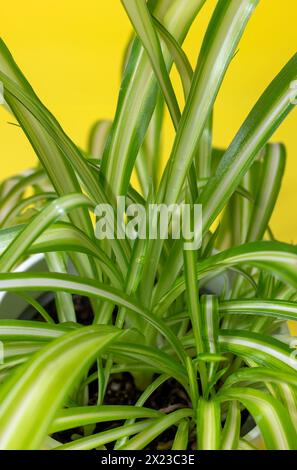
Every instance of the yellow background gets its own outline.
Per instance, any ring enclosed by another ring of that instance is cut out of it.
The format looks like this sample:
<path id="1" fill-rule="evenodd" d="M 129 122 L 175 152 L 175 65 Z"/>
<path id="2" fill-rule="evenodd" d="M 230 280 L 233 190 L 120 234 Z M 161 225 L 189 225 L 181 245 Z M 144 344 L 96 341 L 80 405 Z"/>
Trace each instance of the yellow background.
<path id="1" fill-rule="evenodd" d="M 79 145 L 85 145 L 89 127 L 99 118 L 113 118 L 119 86 L 122 56 L 130 31 L 130 25 L 119 0 L 15 0 L 11 2 L 1 2 L 0 19 L 0 33 L 27 77 L 41 98 L 60 121 L 64 128 Z M 233 61 L 219 96 L 215 111 L 215 145 L 227 146 L 242 121 L 263 90 L 296 50 L 297 40 L 297 0 L 261 0 L 241 43 L 239 52 Z M 288 163 L 282 193 L 273 218 L 272 229 L 281 240 L 297 242 L 297 219 L 296 215 L 297 197 L 296 189 L 297 151 L 297 114 L 295 110 L 276 134 L 274 140 L 284 141 L 288 150 Z M 0 109 L 0 135 L 1 179 L 34 164 L 34 154 L 20 129 L 7 123 L 10 119 L 9 115 Z M 194 65 L 211 10 L 217 1 L 208 0 L 207 4 L 194 26 L 185 44 L 185 49 Z M 173 134 L 172 128 L 167 118 L 165 146 L 165 152 L 169 151 Z"/>

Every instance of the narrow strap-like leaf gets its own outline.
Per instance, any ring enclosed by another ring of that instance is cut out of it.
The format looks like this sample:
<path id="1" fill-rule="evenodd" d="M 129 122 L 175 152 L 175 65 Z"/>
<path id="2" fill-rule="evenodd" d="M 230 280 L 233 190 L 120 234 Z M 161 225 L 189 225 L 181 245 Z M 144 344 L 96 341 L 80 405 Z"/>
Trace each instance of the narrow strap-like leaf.
<path id="1" fill-rule="evenodd" d="M 135 407 L 142 407 L 151 396 L 163 383 L 167 381 L 169 377 L 165 374 L 163 374 L 159 376 L 159 377 L 149 384 L 138 399 L 136 403 L 135 402 Z M 123 445 L 127 442 L 127 437 L 124 438 L 117 441 L 114 448 L 115 450 Z M 125 424 L 125 425 L 129 425 L 134 423 L 136 419 L 128 419 Z"/>
<path id="2" fill-rule="evenodd" d="M 212 110 L 214 102 L 227 69 L 236 49 L 249 19 L 259 0 L 220 0 L 208 28 L 194 75 L 190 93 L 182 117 L 168 165 L 162 183 L 166 188 L 163 200 L 166 204 L 176 203 L 191 164 L 195 156 L 200 138 L 207 120 Z"/>
<path id="3" fill-rule="evenodd" d="M 218 299 L 214 296 L 207 295 L 201 297 L 201 313 L 202 321 L 201 319 L 202 329 L 202 336 L 204 348 L 204 351 L 213 354 L 220 353 L 219 340 L 218 341 L 219 333 L 219 318 Z"/>
<path id="4" fill-rule="evenodd" d="M 222 437 L 222 450 L 237 450 L 239 444 L 241 420 L 240 409 L 239 405 L 237 401 L 230 402 L 226 420 L 223 430 Z"/>
<path id="5" fill-rule="evenodd" d="M 220 403 L 212 400 L 208 401 L 201 397 L 199 400 L 197 412 L 197 445 L 199 450 L 219 450 L 221 446 L 221 414 L 220 407 Z"/>
<path id="6" fill-rule="evenodd" d="M 228 387 L 234 384 L 243 383 L 247 383 L 251 384 L 259 382 L 263 382 L 282 383 L 286 383 L 297 387 L 297 374 L 293 371 L 290 373 L 279 370 L 275 370 L 262 367 L 253 367 L 251 368 L 243 368 L 236 371 L 230 375 L 224 383 L 224 387 Z"/>
<path id="7" fill-rule="evenodd" d="M 161 412 L 147 408 L 123 405 L 104 405 L 100 406 L 91 406 L 68 408 L 59 411 L 53 420 L 50 427 L 50 433 L 59 432 L 74 428 L 91 424 L 113 421 L 119 421 L 124 419 L 159 418 L 163 415 Z"/>
<path id="8" fill-rule="evenodd" d="M 95 123 L 92 128 L 90 132 L 88 146 L 88 151 L 91 157 L 96 158 L 100 160 L 102 157 L 103 153 L 107 140 L 109 134 L 112 126 L 112 122 L 107 120 L 100 120 Z"/>
<path id="9" fill-rule="evenodd" d="M 277 386 L 280 397 L 285 407 L 288 411 L 293 425 L 296 431 L 296 436 L 297 434 L 297 396 L 296 387 L 291 384 L 285 383 L 279 383 Z"/>
<path id="10" fill-rule="evenodd" d="M 235 388 L 227 391 L 218 396 L 219 401 L 237 400 L 242 403 L 247 408 L 254 418 L 260 429 L 266 446 L 268 450 L 296 450 L 297 446 L 297 434 L 292 424 L 289 416 L 285 408 L 278 400 L 263 392 L 248 388 Z"/>
<path id="11" fill-rule="evenodd" d="M 170 355 L 153 347 L 136 344 L 120 342 L 110 348 L 111 353 L 122 360 L 123 359 L 128 359 L 142 364 L 151 366 L 159 373 L 165 374 L 173 377 L 184 386 L 187 391 L 188 385 L 188 377 L 185 368 Z"/>
<path id="12" fill-rule="evenodd" d="M 71 330 L 70 326 L 62 325 L 51 325 L 40 322 L 35 321 L 23 320 L 4 320 L 0 319 L 0 337 L 1 341 L 24 341 L 28 342 L 33 341 L 49 341 L 58 338 L 62 335 L 65 334 Z"/>
<path id="13" fill-rule="evenodd" d="M 177 100 L 167 70 L 163 56 L 161 47 L 158 36 L 156 33 L 152 19 L 145 0 L 139 0 L 136 2 L 133 0 L 121 0 L 135 29 L 149 57 L 159 84 L 165 99 L 174 124 L 177 127 L 180 117 L 180 112 Z"/>
<path id="14" fill-rule="evenodd" d="M 222 314 L 239 315 L 262 315 L 276 318 L 286 320 L 297 320 L 297 302 L 289 302 L 281 300 L 266 300 L 256 299 L 254 300 L 238 300 L 222 302 L 220 304 L 220 311 Z"/>
<path id="15" fill-rule="evenodd" d="M 280 189 L 285 167 L 286 154 L 284 146 L 279 144 L 273 144 L 268 146 L 267 147 L 267 151 L 264 157 L 263 168 L 259 188 L 253 208 L 246 241 L 248 242 L 262 239 L 266 230 L 276 202 Z"/>
<path id="16" fill-rule="evenodd" d="M 55 295 L 55 302 L 57 313 L 58 318 L 60 323 L 67 322 L 76 322 L 76 315 L 73 300 L 71 294 L 66 293 L 62 292 L 57 292 Z M 57 272 L 67 274 L 67 266 L 65 260 L 65 256 L 61 253 L 52 252 L 46 254 L 45 258 L 48 268 L 50 272 Z"/>
<path id="17" fill-rule="evenodd" d="M 181 78 L 185 99 L 187 99 L 190 89 L 192 79 L 193 75 L 193 70 L 187 56 L 179 44 L 176 40 L 164 26 L 154 17 L 154 23 L 158 31 L 166 44 L 171 54 Z"/>
<path id="18" fill-rule="evenodd" d="M 111 429 L 97 434 L 93 434 L 89 436 L 75 440 L 59 446 L 55 446 L 55 450 L 87 450 L 98 449 L 98 448 L 116 440 L 122 438 L 139 433 L 151 425 L 151 420 L 144 420 L 128 426 L 122 426 Z"/>
<path id="19" fill-rule="evenodd" d="M 189 420 L 184 420 L 179 423 L 177 430 L 171 450 L 181 451 L 183 450 L 187 450 L 188 446 L 188 442 L 189 434 L 190 423 Z"/>
<path id="20" fill-rule="evenodd" d="M 203 349 L 206 354 L 208 353 L 211 355 L 218 355 L 220 351 L 219 340 L 219 318 L 218 299 L 214 296 L 206 295 L 201 297 L 201 333 L 203 345 Z M 213 378 L 216 371 L 216 366 L 215 362 L 211 362 L 208 366 L 208 379 L 210 383 Z"/>
<path id="21" fill-rule="evenodd" d="M 247 361 L 252 360 L 260 365 L 279 369 L 285 372 L 291 373 L 297 370 L 297 359 L 292 354 L 293 351 L 284 343 L 268 336 L 255 333 L 242 331 L 222 330 L 220 337 L 220 342 L 222 350 L 226 352 L 230 352 L 238 356 Z"/>
<path id="22" fill-rule="evenodd" d="M 136 436 L 131 439 L 123 446 L 118 450 L 142 450 L 150 442 L 164 431 L 170 427 L 176 424 L 180 421 L 192 415 L 192 410 L 188 409 L 183 409 L 172 413 L 165 417 L 156 420 L 145 430 Z"/>
<path id="23" fill-rule="evenodd" d="M 184 250 L 185 281 L 186 287 L 187 301 L 189 312 L 189 316 L 191 320 L 193 330 L 195 339 L 196 354 L 202 353 L 203 351 L 202 328 L 201 315 L 199 299 L 198 284 L 196 266 L 196 251 L 188 250 Z"/>

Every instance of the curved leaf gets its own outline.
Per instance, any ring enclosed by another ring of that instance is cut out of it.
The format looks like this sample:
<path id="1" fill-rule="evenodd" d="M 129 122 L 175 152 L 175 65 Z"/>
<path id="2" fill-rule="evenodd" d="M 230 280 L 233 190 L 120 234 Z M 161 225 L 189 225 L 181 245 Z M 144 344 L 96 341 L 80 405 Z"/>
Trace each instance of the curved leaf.
<path id="1" fill-rule="evenodd" d="M 52 422 L 50 428 L 50 433 L 54 433 L 91 424 L 115 421 L 119 421 L 125 419 L 158 418 L 164 414 L 159 411 L 147 408 L 133 406 L 115 405 L 103 405 L 101 406 L 92 406 L 68 408 L 59 411 Z"/>
<path id="2" fill-rule="evenodd" d="M 127 437 L 131 435 L 136 434 L 144 430 L 151 424 L 150 420 L 145 420 L 132 425 L 126 426 L 117 427 L 106 431 L 79 439 L 73 441 L 60 446 L 55 446 L 55 450 L 90 450 L 95 449 L 111 442 L 115 441 L 120 438 Z"/>
<path id="3" fill-rule="evenodd" d="M 183 409 L 172 413 L 167 416 L 158 419 L 146 429 L 142 432 L 128 441 L 128 442 L 117 450 L 141 450 L 154 439 L 158 436 L 164 431 L 170 427 L 174 425 L 183 419 L 192 416 L 192 410 L 188 409 Z"/>
<path id="4" fill-rule="evenodd" d="M 224 387 L 228 387 L 238 383 L 242 383 L 246 382 L 250 384 L 259 382 L 286 383 L 297 387 L 297 374 L 292 371 L 291 373 L 285 372 L 278 370 L 269 369 L 262 367 L 253 367 L 251 368 L 243 368 L 236 371 L 231 374 L 224 383 Z"/>
<path id="5" fill-rule="evenodd" d="M 237 401 L 232 401 L 229 405 L 227 416 L 222 435 L 222 450 L 237 450 L 239 444 L 240 432 L 241 420 L 240 409 Z"/>
<path id="6" fill-rule="evenodd" d="M 264 159 L 260 185 L 256 197 L 251 215 L 251 219 L 249 224 L 249 228 L 246 240 L 247 242 L 262 239 L 266 230 L 276 202 L 280 189 L 285 168 L 286 154 L 284 146 L 279 144 L 272 144 L 267 146 L 267 152 L 264 157 Z"/>
<path id="7" fill-rule="evenodd" d="M 218 396 L 218 400 L 222 401 L 237 400 L 242 403 L 247 408 L 254 418 L 260 429 L 266 446 L 268 450 L 296 450 L 297 446 L 297 434 L 293 426 L 286 410 L 282 404 L 274 398 L 260 391 L 247 388 L 235 388 L 227 391 Z"/>
<path id="8" fill-rule="evenodd" d="M 222 350 L 226 352 L 230 352 L 246 360 L 253 360 L 258 364 L 280 370 L 285 372 L 289 372 L 297 371 L 297 359 L 292 353 L 292 349 L 283 343 L 273 338 L 256 333 L 234 330 L 235 331 L 221 330 L 220 342 Z"/>
<path id="9" fill-rule="evenodd" d="M 275 300 L 269 300 L 253 299 L 251 300 L 233 300 L 220 303 L 219 309 L 221 314 L 236 315 L 260 315 L 272 317 L 277 318 L 283 320 L 293 320 L 297 321 L 297 302 L 292 302 L 274 299 Z"/>
<path id="10" fill-rule="evenodd" d="M 163 56 L 161 46 L 155 30 L 153 22 L 145 0 L 139 0 L 136 2 L 132 0 L 121 0 L 133 25 L 135 30 L 139 37 L 150 59 L 154 71 L 165 99 L 174 124 L 177 127 L 180 117 L 180 112 L 178 104 L 167 70 Z"/>

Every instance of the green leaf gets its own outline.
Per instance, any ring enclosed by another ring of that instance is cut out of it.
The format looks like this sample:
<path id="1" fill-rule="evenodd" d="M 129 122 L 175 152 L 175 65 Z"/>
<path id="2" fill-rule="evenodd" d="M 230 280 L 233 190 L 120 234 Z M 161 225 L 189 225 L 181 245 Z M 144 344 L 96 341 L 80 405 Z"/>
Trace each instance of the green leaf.
<path id="1" fill-rule="evenodd" d="M 135 404 L 135 407 L 142 407 L 151 396 L 162 384 L 166 382 L 169 378 L 166 374 L 162 374 L 156 379 L 147 386 L 140 396 Z M 116 450 L 127 442 L 127 438 L 124 438 L 117 441 L 114 448 Z M 129 425 L 134 423 L 135 421 L 134 419 L 130 419 L 126 421 L 125 425 Z"/>
<path id="2" fill-rule="evenodd" d="M 293 371 L 297 372 L 297 359 L 291 354 L 293 350 L 283 343 L 269 336 L 250 332 L 234 330 L 235 331 L 221 330 L 220 341 L 222 350 L 226 352 L 230 352 L 238 356 L 247 361 L 252 360 L 258 364 L 275 369 L 279 369 L 284 372 L 292 373 Z"/>
<path id="3" fill-rule="evenodd" d="M 23 194 L 31 187 L 37 184 L 39 184 L 45 179 L 45 175 L 43 170 L 38 170 L 31 172 L 25 176 L 21 176 L 17 181 L 16 180 L 10 189 L 1 195 L 0 203 L 0 207 L 1 219 L 5 219 L 10 213 L 14 208 L 17 203 Z"/>
<path id="4" fill-rule="evenodd" d="M 133 0 L 121 0 L 133 25 L 135 30 L 139 37 L 145 50 L 150 58 L 151 64 L 165 99 L 175 127 L 177 127 L 180 117 L 180 112 L 177 100 L 169 77 L 163 56 L 161 46 L 155 30 L 153 22 L 145 0 L 139 0 L 136 2 Z"/>
<path id="5" fill-rule="evenodd" d="M 203 207 L 202 231 L 204 235 L 219 214 L 230 197 L 234 192 L 245 174 L 262 148 L 273 133 L 287 115 L 295 107 L 292 103 L 290 84 L 297 76 L 297 53 L 288 63 L 271 84 L 260 99 L 237 134 L 231 145 L 218 165 L 215 176 L 212 177 L 202 193 L 198 201 Z M 176 251 L 170 255 L 170 266 L 166 267 L 174 280 L 182 267 L 181 244 L 177 244 Z M 184 180 L 184 176 L 177 167 L 181 180 L 178 185 L 174 173 L 172 177 L 172 190 L 175 195 L 180 191 L 180 185 Z M 186 144 L 180 147 L 180 154 L 182 159 L 187 149 Z"/>
<path id="6" fill-rule="evenodd" d="M 203 345 L 203 351 L 211 356 L 217 356 L 220 351 L 219 340 L 219 320 L 218 299 L 214 296 L 207 295 L 203 295 L 200 302 L 201 306 L 201 334 Z M 215 363 L 213 360 L 208 366 L 208 381 L 211 382 L 214 377 L 217 368 Z"/>
<path id="7" fill-rule="evenodd" d="M 297 376 L 295 372 L 285 372 L 281 370 L 275 370 L 262 367 L 253 367 L 251 368 L 245 368 L 239 369 L 231 374 L 227 379 L 224 384 L 224 388 L 240 383 L 245 383 L 252 384 L 260 382 L 267 383 L 286 383 L 295 387 L 297 386 Z"/>
<path id="8" fill-rule="evenodd" d="M 4 320 L 0 319 L 0 337 L 1 341 L 47 341 L 59 338 L 60 336 L 69 332 L 71 327 L 68 325 L 51 325 L 36 321 L 22 320 Z M 77 325 L 73 324 L 72 327 L 73 328 L 77 327 Z"/>
<path id="9" fill-rule="evenodd" d="M 56 415 L 50 426 L 50 433 L 55 433 L 91 424 L 115 421 L 119 421 L 126 419 L 160 418 L 163 414 L 159 411 L 147 408 L 133 406 L 115 405 L 104 405 L 100 406 L 90 406 L 70 408 L 60 410 Z"/>
<path id="10" fill-rule="evenodd" d="M 188 409 L 183 409 L 172 413 L 167 416 L 158 419 L 146 429 L 140 433 L 136 436 L 132 438 L 123 446 L 117 450 L 142 450 L 148 444 L 163 432 L 170 427 L 174 425 L 185 418 L 192 416 L 192 410 Z"/>
<path id="11" fill-rule="evenodd" d="M 237 450 L 239 444 L 240 432 L 241 420 L 240 409 L 237 401 L 232 401 L 229 405 L 227 416 L 222 435 L 222 450 Z"/>
<path id="12" fill-rule="evenodd" d="M 262 239 L 265 233 L 279 194 L 284 173 L 286 158 L 286 152 L 284 146 L 279 144 L 272 144 L 267 146 L 266 154 L 264 156 L 262 172 L 259 187 L 251 215 L 251 219 L 249 225 L 249 229 L 246 240 L 248 242 Z"/>
<path id="13" fill-rule="evenodd" d="M 151 181 L 149 171 L 148 157 L 145 150 L 143 145 L 140 150 L 136 160 L 135 167 L 135 169 L 137 177 L 140 187 L 142 195 L 146 198 L 148 197 L 150 185 L 151 185 Z"/>
<path id="14" fill-rule="evenodd" d="M 218 400 L 222 401 L 237 400 L 243 404 L 252 415 L 259 427 L 268 450 L 296 450 L 297 446 L 297 435 L 286 410 L 282 404 L 274 398 L 260 391 L 247 388 L 233 388 L 217 396 Z"/>
<path id="15" fill-rule="evenodd" d="M 278 394 L 280 397 L 282 402 L 287 410 L 288 410 L 291 421 L 295 429 L 297 436 L 297 398 L 296 387 L 291 385 L 287 383 L 279 383 L 278 385 L 277 383 Z"/>
<path id="16" fill-rule="evenodd" d="M 184 271 L 186 290 L 188 311 L 192 326 L 195 339 L 196 356 L 204 351 L 203 346 L 203 341 L 201 333 L 202 331 L 202 324 L 200 308 L 199 297 L 197 274 L 196 265 L 196 251 L 190 250 L 184 250 Z"/>
<path id="17" fill-rule="evenodd" d="M 88 450 L 97 449 L 97 448 L 121 438 L 136 434 L 144 430 L 152 423 L 149 419 L 145 421 L 140 421 L 135 424 L 127 426 L 122 426 L 111 429 L 106 431 L 79 439 L 73 441 L 57 447 L 55 447 L 55 450 Z"/>
<path id="18" fill-rule="evenodd" d="M 40 304 L 40 302 L 29 295 L 22 293 L 23 294 L 19 294 L 22 298 L 38 312 L 45 321 L 51 324 L 55 324 L 54 320 L 52 318 L 48 313 L 44 307 Z"/>
<path id="19" fill-rule="evenodd" d="M 184 420 L 179 423 L 177 430 L 171 450 L 181 451 L 183 450 L 187 450 L 188 446 L 189 435 L 190 425 L 189 420 Z"/>
<path id="20" fill-rule="evenodd" d="M 31 342 L 21 341 L 13 342 L 15 341 L 11 342 L 5 342 L 4 345 L 4 368 L 5 366 L 6 361 L 7 361 L 12 358 L 23 357 L 25 357 L 39 350 L 46 343 L 38 342 Z"/>
<path id="21" fill-rule="evenodd" d="M 27 251 L 28 254 L 52 252 L 53 251 L 67 251 L 79 253 L 85 253 L 94 257 L 100 262 L 100 267 L 115 286 L 122 286 L 123 282 L 123 278 L 117 268 L 101 248 L 97 244 L 81 231 L 68 223 L 60 222 L 50 227 L 31 244 Z M 13 241 L 24 229 L 24 225 L 21 225 L 0 231 L 0 253 L 3 253 Z"/>
<path id="22" fill-rule="evenodd" d="M 112 126 L 112 122 L 107 120 L 100 120 L 95 123 L 92 128 L 90 132 L 88 146 L 88 152 L 92 158 L 96 158 L 100 160 L 102 157 L 107 140 L 109 134 Z"/>
<path id="23" fill-rule="evenodd" d="M 215 354 L 220 352 L 218 336 L 219 336 L 219 319 L 218 300 L 215 296 L 205 295 L 201 297 L 201 313 L 202 321 L 201 319 L 202 329 L 202 336 L 204 347 L 204 351 L 211 354 Z"/>
<path id="24" fill-rule="evenodd" d="M 153 18 L 154 24 L 158 32 L 163 39 L 173 59 L 181 78 L 182 85 L 185 98 L 186 99 L 189 93 L 192 79 L 193 73 L 192 67 L 185 53 L 179 44 L 176 40 L 164 26 L 155 18 Z"/>
<path id="25" fill-rule="evenodd" d="M 252 451 L 259 450 L 249 442 L 248 441 L 244 439 L 240 439 L 239 441 L 238 448 L 237 450 Z"/>
<path id="26" fill-rule="evenodd" d="M 229 64 L 232 59 L 247 23 L 256 5 L 259 0 L 220 0 L 208 28 L 194 75 L 190 92 L 180 123 L 172 151 L 162 185 L 166 187 L 163 200 L 166 204 L 176 203 L 181 191 L 188 171 L 197 151 L 198 145 L 207 120 L 212 111 L 213 105 Z M 162 194 L 163 188 L 159 193 Z"/>
<path id="27" fill-rule="evenodd" d="M 220 313 L 224 314 L 233 315 L 251 315 L 255 316 L 259 315 L 268 316 L 273 318 L 277 318 L 283 320 L 293 320 L 297 321 L 297 302 L 290 302 L 276 299 L 270 300 L 253 299 L 251 300 L 233 300 L 220 303 Z"/>
<path id="28" fill-rule="evenodd" d="M 197 412 L 197 448 L 200 450 L 219 450 L 221 446 L 221 418 L 220 403 L 212 400 L 208 401 L 201 397 L 199 400 Z"/>
<path id="29" fill-rule="evenodd" d="M 13 207 L 7 215 L 3 220 L 1 224 L 2 227 L 8 227 L 14 223 L 19 222 L 20 218 L 23 218 L 22 215 L 26 216 L 30 210 L 30 206 L 38 207 L 39 209 L 41 203 L 45 204 L 51 200 L 57 198 L 56 193 L 52 192 L 45 192 L 38 194 L 34 195 L 21 200 L 17 203 L 15 203 Z M 28 211 L 26 215 L 26 210 Z"/>
<path id="30" fill-rule="evenodd" d="M 73 300 L 71 294 L 66 293 L 62 292 L 57 292 L 55 295 L 55 302 L 57 313 L 58 318 L 60 323 L 67 322 L 76 322 L 76 315 Z M 46 254 L 45 257 L 49 271 L 50 272 L 67 273 L 67 267 L 65 258 L 62 253 L 51 252 Z"/>
<path id="31" fill-rule="evenodd" d="M 208 119 L 204 128 L 200 139 L 196 157 L 195 162 L 197 179 L 202 179 L 211 177 L 212 151 L 212 138 L 213 116 L 212 112 Z"/>
<path id="32" fill-rule="evenodd" d="M 149 125 L 145 138 L 145 142 L 146 150 L 149 156 L 149 168 L 152 179 L 154 190 L 156 192 L 159 184 L 161 168 L 162 138 L 162 132 L 164 120 L 164 100 L 162 95 L 160 91 L 157 94 L 157 99 L 156 106 Z"/>

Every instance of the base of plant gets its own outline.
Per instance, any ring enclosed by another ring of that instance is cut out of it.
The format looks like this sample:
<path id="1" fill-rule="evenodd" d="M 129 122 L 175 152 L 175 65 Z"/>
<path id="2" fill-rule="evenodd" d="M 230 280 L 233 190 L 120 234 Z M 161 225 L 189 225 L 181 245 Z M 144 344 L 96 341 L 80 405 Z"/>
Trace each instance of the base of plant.
<path id="1" fill-rule="evenodd" d="M 181 385 L 175 379 L 169 379 L 158 388 L 145 403 L 146 407 L 166 413 L 170 413 L 179 409 L 191 407 L 191 400 Z M 107 387 L 103 403 L 103 405 L 135 405 L 142 392 L 136 385 L 133 375 L 128 372 L 124 373 L 112 374 Z M 91 427 L 81 427 L 53 434 L 52 437 L 62 444 L 67 443 L 85 436 L 87 432 L 91 430 L 93 434 L 103 432 L 123 425 L 124 421 L 101 422 Z M 92 324 L 93 318 L 92 310 L 90 302 L 88 298 L 78 295 L 73 295 L 73 302 L 78 323 L 82 325 L 88 325 Z M 173 426 L 161 434 L 146 447 L 146 450 L 170 450 L 174 441 L 177 427 Z M 50 293 L 44 295 L 41 301 L 47 311 L 54 320 L 58 322 L 57 308 L 53 297 Z M 97 381 L 92 381 L 89 386 L 88 406 L 97 405 L 98 395 L 98 388 Z M 253 420 L 246 410 L 242 411 L 243 434 L 251 430 L 255 425 Z M 22 316 L 25 318 L 44 322 L 44 320 L 38 312 L 29 307 Z M 189 434 L 188 450 L 196 450 L 196 434 L 195 429 Z M 105 446 L 107 450 L 113 450 L 114 442 Z M 94 371 L 90 368 L 89 375 L 97 369 L 94 364 Z M 153 380 L 158 376 L 153 376 Z"/>

